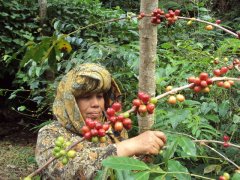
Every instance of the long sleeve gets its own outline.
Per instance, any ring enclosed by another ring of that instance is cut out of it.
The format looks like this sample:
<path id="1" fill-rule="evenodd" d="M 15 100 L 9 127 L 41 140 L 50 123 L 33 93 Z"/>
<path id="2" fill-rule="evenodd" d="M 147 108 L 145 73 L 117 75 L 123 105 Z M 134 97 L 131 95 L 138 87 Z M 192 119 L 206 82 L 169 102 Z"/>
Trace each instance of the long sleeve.
<path id="1" fill-rule="evenodd" d="M 115 156 L 117 151 L 115 146 L 112 144 L 109 138 L 106 143 L 94 143 L 86 141 L 81 142 L 74 148 L 77 152 L 75 158 L 69 160 L 69 162 L 64 166 L 61 161 L 57 160 L 53 161 L 43 172 L 42 178 L 45 179 L 67 179 L 65 180 L 74 179 L 93 179 L 99 169 L 101 169 L 101 161 L 109 156 Z M 61 127 L 58 123 L 55 122 L 51 124 L 44 127 L 39 131 L 38 136 L 36 148 L 36 155 L 35 153 L 37 164 L 38 162 L 39 167 L 44 165 L 52 155 L 53 148 L 55 147 L 55 141 L 58 136 L 62 136 L 71 142 L 75 142 L 82 138 L 74 134 L 73 134 L 65 129 L 66 128 Z"/>

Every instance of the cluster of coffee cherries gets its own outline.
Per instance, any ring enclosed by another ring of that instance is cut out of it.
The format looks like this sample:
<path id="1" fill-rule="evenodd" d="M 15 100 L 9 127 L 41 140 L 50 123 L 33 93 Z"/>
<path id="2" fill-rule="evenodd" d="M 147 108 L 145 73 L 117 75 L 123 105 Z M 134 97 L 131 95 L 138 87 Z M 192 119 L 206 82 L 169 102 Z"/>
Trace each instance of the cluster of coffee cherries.
<path id="1" fill-rule="evenodd" d="M 151 17 L 151 23 L 156 24 L 160 24 L 161 22 L 161 16 L 162 16 L 166 13 L 164 11 L 159 8 L 158 8 L 154 10 L 153 11 L 151 15 L 152 19 Z"/>
<path id="2" fill-rule="evenodd" d="M 174 95 L 169 96 L 167 101 L 168 103 L 173 105 L 177 103 L 177 102 L 181 102 L 185 101 L 185 96 L 181 94 L 177 94 L 176 96 Z M 168 92 L 172 90 L 174 88 L 171 86 L 167 86 L 165 89 L 166 92 Z"/>
<path id="3" fill-rule="evenodd" d="M 180 10 L 176 9 L 178 10 L 172 11 L 174 10 L 169 10 L 169 12 L 165 14 L 165 17 L 168 22 L 169 25 L 174 24 L 178 19 L 178 17 L 176 17 L 180 15 Z"/>
<path id="4" fill-rule="evenodd" d="M 219 176 L 218 180 L 229 180 L 231 178 L 229 173 L 225 172 L 224 171 L 223 175 Z"/>
<path id="5" fill-rule="evenodd" d="M 223 137 L 223 142 L 224 140 L 223 146 L 226 148 L 230 146 L 229 141 L 230 140 L 229 136 L 225 135 Z"/>
<path id="6" fill-rule="evenodd" d="M 133 106 L 137 107 L 136 108 L 136 112 L 141 116 L 143 116 L 141 117 L 148 115 L 146 114 L 151 114 L 153 113 L 155 108 L 155 104 L 157 103 L 157 98 L 155 97 L 149 98 L 151 97 L 147 94 L 143 92 L 139 92 L 138 94 L 138 98 L 134 99 L 132 102 Z"/>
<path id="7" fill-rule="evenodd" d="M 104 143 L 107 140 L 105 136 L 110 126 L 108 123 L 106 123 L 102 124 L 101 122 L 97 120 L 93 120 L 90 118 L 86 118 L 85 122 L 86 126 L 85 124 L 81 129 L 81 132 L 85 139 L 89 141 L 97 143 L 98 142 Z"/>
<path id="8" fill-rule="evenodd" d="M 111 107 L 108 108 L 106 112 L 107 118 L 111 123 L 112 126 L 115 131 L 121 132 L 123 129 L 124 127 L 126 130 L 130 130 L 132 127 L 132 122 L 130 118 L 129 119 L 130 114 L 128 112 L 122 113 L 120 112 L 122 108 L 122 107 L 121 103 L 117 102 L 114 102 Z"/>
<path id="9" fill-rule="evenodd" d="M 66 149 L 72 144 L 70 141 L 67 141 L 63 138 L 65 137 L 59 136 L 56 140 L 55 142 L 55 146 L 52 153 L 53 153 L 53 154 L 56 158 L 60 158 L 63 165 L 66 165 L 68 163 L 69 159 L 70 158 L 74 158 L 76 156 L 76 152 L 75 150 L 71 150 L 67 151 Z"/>
<path id="10" fill-rule="evenodd" d="M 193 89 L 193 91 L 197 93 L 200 92 L 206 92 L 206 93 L 210 91 L 209 85 L 213 84 L 213 82 L 211 78 L 210 79 L 208 73 L 204 72 L 201 72 L 199 76 L 197 77 L 193 77 L 193 76 L 188 78 L 188 82 L 191 83 L 195 84 L 189 88 Z"/>

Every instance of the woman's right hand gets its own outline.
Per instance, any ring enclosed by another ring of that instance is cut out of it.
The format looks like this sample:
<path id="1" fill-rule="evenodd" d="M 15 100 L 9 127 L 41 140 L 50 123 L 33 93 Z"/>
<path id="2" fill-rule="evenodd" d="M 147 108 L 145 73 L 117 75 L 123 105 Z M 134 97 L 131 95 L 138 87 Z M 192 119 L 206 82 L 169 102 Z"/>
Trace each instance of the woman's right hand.
<path id="1" fill-rule="evenodd" d="M 130 156 L 144 154 L 158 154 L 159 152 L 165 144 L 166 142 L 166 137 L 164 133 L 160 131 L 147 131 L 137 136 L 123 141 L 116 144 L 117 148 L 117 155 L 120 156 Z"/>

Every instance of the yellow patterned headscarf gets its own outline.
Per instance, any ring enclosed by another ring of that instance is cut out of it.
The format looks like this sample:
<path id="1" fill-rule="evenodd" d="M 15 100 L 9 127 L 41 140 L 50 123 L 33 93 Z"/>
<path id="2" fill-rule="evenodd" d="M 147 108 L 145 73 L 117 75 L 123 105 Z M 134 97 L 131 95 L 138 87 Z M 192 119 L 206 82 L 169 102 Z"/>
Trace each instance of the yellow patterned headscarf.
<path id="1" fill-rule="evenodd" d="M 78 134 L 81 133 L 80 129 L 85 123 L 80 111 L 76 102 L 76 97 L 84 95 L 90 93 L 96 93 L 103 92 L 105 97 L 105 104 L 110 105 L 111 101 L 115 101 L 121 94 L 119 89 L 117 85 L 113 79 L 112 79 L 110 74 L 105 68 L 100 65 L 91 63 L 82 64 L 78 65 L 64 76 L 58 85 L 56 97 L 53 104 L 53 112 L 57 119 L 65 128 L 70 130 Z"/>

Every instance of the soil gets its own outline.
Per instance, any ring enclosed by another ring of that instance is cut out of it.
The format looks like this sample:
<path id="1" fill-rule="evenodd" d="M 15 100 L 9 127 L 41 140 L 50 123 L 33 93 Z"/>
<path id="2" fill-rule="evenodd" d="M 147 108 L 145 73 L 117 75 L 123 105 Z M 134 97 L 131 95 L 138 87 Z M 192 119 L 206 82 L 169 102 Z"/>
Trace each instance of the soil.
<path id="1" fill-rule="evenodd" d="M 32 130 L 27 125 L 23 120 L 9 119 L 0 118 L 0 175 L 0 180 L 18 180 L 21 178 L 25 177 L 37 169 L 37 167 L 34 156 L 35 147 L 37 136 L 37 132 Z"/>

